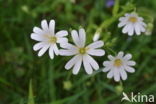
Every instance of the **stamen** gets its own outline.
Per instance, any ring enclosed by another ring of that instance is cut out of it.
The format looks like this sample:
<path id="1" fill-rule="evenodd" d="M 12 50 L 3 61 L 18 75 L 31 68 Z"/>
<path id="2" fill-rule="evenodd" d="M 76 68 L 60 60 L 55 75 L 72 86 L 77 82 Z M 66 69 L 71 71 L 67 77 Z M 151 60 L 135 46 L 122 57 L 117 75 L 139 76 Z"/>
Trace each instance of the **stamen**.
<path id="1" fill-rule="evenodd" d="M 120 59 L 115 59 L 114 64 L 115 67 L 118 67 L 122 66 L 122 60 Z"/>
<path id="2" fill-rule="evenodd" d="M 131 17 L 130 16 L 129 21 L 133 23 L 137 22 L 137 18 L 135 17 Z"/>
<path id="3" fill-rule="evenodd" d="M 50 36 L 52 37 L 48 37 L 50 38 L 49 41 L 51 43 L 56 43 L 57 39 L 55 36 Z"/>
<path id="4" fill-rule="evenodd" d="M 79 48 L 79 53 L 81 54 L 85 54 L 87 49 L 85 48 Z"/>

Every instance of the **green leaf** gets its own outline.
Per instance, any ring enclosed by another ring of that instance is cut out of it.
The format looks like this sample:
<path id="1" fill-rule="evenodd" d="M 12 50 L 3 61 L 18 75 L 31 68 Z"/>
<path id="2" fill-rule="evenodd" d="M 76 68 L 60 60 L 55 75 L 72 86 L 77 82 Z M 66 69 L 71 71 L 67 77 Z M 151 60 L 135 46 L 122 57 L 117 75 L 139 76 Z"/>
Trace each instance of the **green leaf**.
<path id="1" fill-rule="evenodd" d="M 33 91 L 32 84 L 32 80 L 30 80 L 29 85 L 29 93 L 28 100 L 28 104 L 35 104 L 34 100 Z"/>
<path id="2" fill-rule="evenodd" d="M 119 9 L 119 0 L 115 0 L 115 4 L 113 10 L 113 16 L 114 16 L 118 13 Z"/>

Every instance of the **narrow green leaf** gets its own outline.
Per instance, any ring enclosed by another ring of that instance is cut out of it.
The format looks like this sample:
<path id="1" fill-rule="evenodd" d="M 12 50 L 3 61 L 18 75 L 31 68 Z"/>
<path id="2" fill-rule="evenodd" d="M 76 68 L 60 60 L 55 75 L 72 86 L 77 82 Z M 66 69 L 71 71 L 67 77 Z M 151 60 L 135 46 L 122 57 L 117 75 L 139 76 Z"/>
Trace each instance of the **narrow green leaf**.
<path id="1" fill-rule="evenodd" d="M 29 93 L 28 100 L 28 104 L 35 104 L 34 100 L 33 91 L 32 84 L 32 80 L 30 80 L 29 85 Z"/>
<path id="2" fill-rule="evenodd" d="M 118 13 L 119 7 L 119 0 L 115 0 L 115 4 L 113 8 L 113 16 L 114 16 Z"/>

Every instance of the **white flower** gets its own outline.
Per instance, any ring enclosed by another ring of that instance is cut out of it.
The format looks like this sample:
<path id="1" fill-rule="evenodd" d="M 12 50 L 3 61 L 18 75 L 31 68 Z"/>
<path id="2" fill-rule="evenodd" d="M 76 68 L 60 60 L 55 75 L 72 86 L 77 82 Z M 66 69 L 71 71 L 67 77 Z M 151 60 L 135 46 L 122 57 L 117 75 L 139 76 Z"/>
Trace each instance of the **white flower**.
<path id="1" fill-rule="evenodd" d="M 110 61 L 104 61 L 103 65 L 106 67 L 103 69 L 103 72 L 108 72 L 107 77 L 108 78 L 112 78 L 113 76 L 115 81 L 120 81 L 120 79 L 125 80 L 127 79 L 127 75 L 126 71 L 131 73 L 135 72 L 135 69 L 131 67 L 134 66 L 136 63 L 135 62 L 130 60 L 132 57 L 132 55 L 130 54 L 126 54 L 125 57 L 123 52 L 119 52 L 117 56 L 114 57 L 110 55 L 108 57 Z"/>
<path id="2" fill-rule="evenodd" d="M 124 28 L 122 30 L 123 33 L 128 33 L 129 36 L 131 36 L 135 33 L 134 32 L 138 35 L 142 34 L 141 33 L 141 32 L 145 32 L 145 29 L 146 25 L 143 21 L 143 18 L 138 16 L 137 14 L 133 12 L 134 13 L 127 13 L 126 12 L 125 17 L 121 17 L 119 18 L 120 24 L 119 22 L 118 27 L 123 27 L 124 25 Z"/>
<path id="3" fill-rule="evenodd" d="M 37 43 L 33 46 L 33 50 L 37 51 L 39 50 L 38 56 L 42 56 L 49 48 L 49 55 L 52 60 L 54 58 L 54 54 L 59 55 L 59 50 L 56 43 L 58 43 L 62 44 L 68 42 L 68 39 L 63 36 L 67 36 L 68 34 L 68 32 L 64 30 L 58 31 L 60 32 L 55 33 L 55 21 L 53 20 L 51 20 L 48 27 L 48 24 L 46 20 L 42 20 L 41 23 L 41 25 L 42 29 L 38 28 L 39 27 L 34 27 L 33 30 L 34 33 L 31 34 L 31 38 L 34 40 L 38 41 L 38 43 Z"/>
<path id="4" fill-rule="evenodd" d="M 60 46 L 65 49 L 60 50 L 60 55 L 67 56 L 71 56 L 75 55 L 70 61 L 69 60 L 65 66 L 65 69 L 69 70 L 70 69 L 73 67 L 73 74 L 78 74 L 79 71 L 82 64 L 83 63 L 84 68 L 87 74 L 92 74 L 93 70 L 93 69 L 97 70 L 99 69 L 99 65 L 98 64 L 90 55 L 95 56 L 103 56 L 105 53 L 105 51 L 101 49 L 98 49 L 104 45 L 104 42 L 102 41 L 97 41 L 88 45 L 89 46 L 85 46 L 86 38 L 86 34 L 84 29 L 79 29 L 79 36 L 78 33 L 76 30 L 72 30 L 71 32 L 73 41 L 74 41 L 75 45 L 69 44 L 71 43 L 63 44 Z"/>

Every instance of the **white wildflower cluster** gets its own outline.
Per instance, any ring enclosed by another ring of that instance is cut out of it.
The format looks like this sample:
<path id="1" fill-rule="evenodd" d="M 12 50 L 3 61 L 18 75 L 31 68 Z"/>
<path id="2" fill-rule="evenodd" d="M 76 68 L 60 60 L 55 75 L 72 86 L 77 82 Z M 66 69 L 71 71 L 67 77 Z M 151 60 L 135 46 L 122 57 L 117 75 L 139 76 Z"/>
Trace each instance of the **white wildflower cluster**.
<path id="1" fill-rule="evenodd" d="M 105 52 L 103 48 L 104 44 L 104 42 L 100 40 L 99 41 L 100 33 L 94 34 L 96 35 L 92 38 L 94 42 L 87 45 L 86 46 L 86 42 L 87 36 L 85 30 L 81 27 L 78 31 L 76 30 L 72 30 L 71 33 L 72 39 L 74 44 L 69 43 L 67 38 L 68 32 L 65 30 L 61 30 L 57 32 L 55 32 L 55 22 L 56 21 L 52 20 L 48 24 L 46 20 L 42 20 L 41 23 L 41 28 L 37 27 L 34 27 L 33 32 L 31 35 L 31 39 L 38 41 L 33 47 L 34 52 L 35 51 L 39 51 L 37 56 L 41 56 L 47 51 L 48 51 L 50 58 L 53 59 L 55 55 L 68 56 L 73 56 L 66 64 L 64 68 L 68 70 L 72 68 L 72 71 L 74 75 L 78 74 L 82 66 L 87 74 L 92 74 L 94 70 L 98 70 L 99 68 L 100 70 L 99 65 L 95 59 L 91 56 L 96 56 L 100 57 L 105 55 Z M 114 78 L 115 81 L 126 80 L 127 78 L 127 72 L 133 73 L 136 70 L 132 67 L 136 64 L 135 62 L 130 60 L 133 56 L 130 54 L 125 54 L 124 56 L 124 52 L 119 52 L 116 56 L 108 55 L 108 57 L 109 61 L 105 61 L 103 62 L 104 68 L 102 68 L 103 73 L 104 72 L 108 72 L 107 77 L 108 78 Z M 125 14 L 125 17 L 121 17 L 119 18 L 120 22 L 117 27 L 123 27 L 124 25 L 123 32 L 123 33 L 127 33 L 131 36 L 135 33 L 138 35 L 145 31 L 146 24 L 143 22 L 143 18 L 139 17 L 136 13 L 132 13 L 128 14 Z"/>

